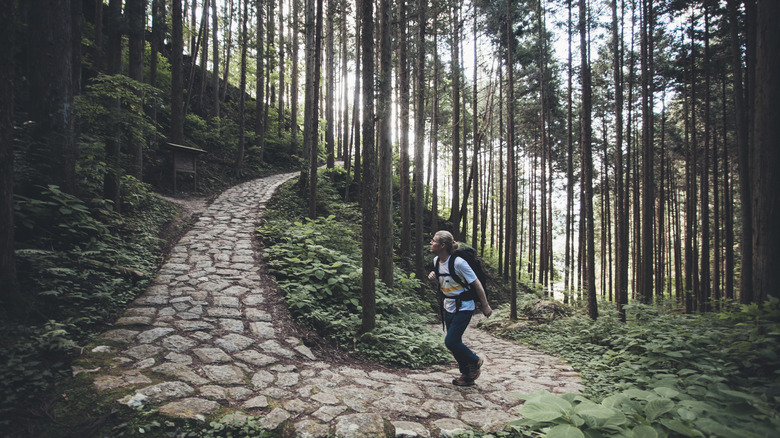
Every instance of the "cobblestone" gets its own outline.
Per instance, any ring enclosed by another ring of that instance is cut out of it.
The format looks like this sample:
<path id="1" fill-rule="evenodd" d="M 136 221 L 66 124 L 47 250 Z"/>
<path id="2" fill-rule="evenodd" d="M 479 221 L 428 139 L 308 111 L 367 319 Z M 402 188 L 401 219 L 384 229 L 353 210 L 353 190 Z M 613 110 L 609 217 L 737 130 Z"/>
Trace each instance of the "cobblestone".
<path id="1" fill-rule="evenodd" d="M 251 236 L 268 200 L 278 186 L 298 172 L 259 179 L 228 189 L 203 211 L 193 229 L 183 236 L 145 294 L 134 301 L 112 328 L 100 336 L 114 347 L 101 346 L 88 353 L 104 358 L 109 355 L 119 372 L 94 377 L 93 384 L 96 390 L 132 389 L 122 402 L 134 407 L 151 406 L 166 416 L 204 420 L 217 411 L 223 421 L 242 421 L 249 415 L 256 416 L 263 427 L 299 437 L 381 437 L 386 436 L 413 437 L 450 436 L 458 430 L 498 431 L 517 418 L 522 401 L 512 394 L 545 390 L 556 393 L 582 390 L 579 375 L 563 361 L 517 344 L 495 338 L 475 328 L 467 330 L 463 340 L 486 360 L 476 386 L 460 388 L 449 383 L 459 374 L 454 364 L 423 370 L 376 371 L 330 364 L 295 337 L 285 333 L 275 318 L 276 292 L 263 287 Z"/>

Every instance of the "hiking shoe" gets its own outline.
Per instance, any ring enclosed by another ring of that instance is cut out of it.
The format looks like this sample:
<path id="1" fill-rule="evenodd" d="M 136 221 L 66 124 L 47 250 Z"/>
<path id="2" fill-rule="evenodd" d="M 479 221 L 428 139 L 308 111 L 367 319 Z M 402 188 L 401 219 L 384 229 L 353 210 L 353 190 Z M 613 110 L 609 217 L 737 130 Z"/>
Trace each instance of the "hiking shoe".
<path id="1" fill-rule="evenodd" d="M 478 358 L 478 360 L 475 364 L 471 365 L 469 365 L 469 371 L 468 375 L 465 376 L 467 379 L 472 381 L 477 379 L 480 375 L 481 374 L 481 370 L 480 370 L 484 362 L 483 358 Z"/>
<path id="2" fill-rule="evenodd" d="M 464 387 L 469 386 L 473 386 L 475 383 L 473 379 L 469 379 L 465 374 L 462 374 L 459 378 L 453 379 L 452 382 L 454 385 Z"/>

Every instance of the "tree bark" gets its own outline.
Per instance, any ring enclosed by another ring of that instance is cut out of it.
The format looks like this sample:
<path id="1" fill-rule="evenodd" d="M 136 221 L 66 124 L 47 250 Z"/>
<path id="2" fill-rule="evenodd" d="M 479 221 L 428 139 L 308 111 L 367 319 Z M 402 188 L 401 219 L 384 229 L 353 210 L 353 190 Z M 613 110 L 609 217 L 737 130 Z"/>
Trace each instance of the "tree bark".
<path id="1" fill-rule="evenodd" d="M 459 39 L 460 31 L 460 26 L 458 13 L 459 5 L 456 1 L 451 8 L 452 39 L 451 50 L 452 61 L 451 63 L 452 85 L 452 196 L 450 220 L 452 224 L 454 236 L 456 240 L 460 239 L 459 233 L 460 215 L 459 207 L 460 203 L 460 182 L 461 178 L 460 163 L 460 119 L 461 113 L 460 104 L 460 62 L 459 58 L 460 48 L 460 43 Z"/>
<path id="2" fill-rule="evenodd" d="M 509 263 L 508 271 L 510 276 L 510 321 L 517 321 L 517 279 L 518 275 L 517 262 L 517 183 L 514 138 L 515 133 L 514 114 L 514 61 L 513 54 L 515 42 L 514 30 L 510 16 L 510 5 L 507 1 L 506 13 L 507 57 L 507 87 L 508 91 L 507 104 L 507 191 L 508 202 L 507 206 L 506 225 L 508 247 L 507 256 Z"/>
<path id="3" fill-rule="evenodd" d="M 211 113 L 211 117 L 220 117 L 219 80 L 219 51 L 218 28 L 218 19 L 216 6 L 217 0 L 212 0 L 211 3 L 212 27 L 212 90 L 212 100 L 213 98 Z"/>
<path id="4" fill-rule="evenodd" d="M 326 107 L 325 111 L 326 121 L 326 130 L 325 134 L 326 140 L 326 152 L 327 156 L 326 165 L 327 168 L 333 168 L 335 163 L 335 140 L 334 136 L 335 124 L 334 112 L 335 98 L 335 86 L 334 67 L 335 63 L 334 56 L 334 22 L 335 6 L 332 0 L 328 4 L 327 19 L 326 56 L 327 60 L 326 73 Z"/>
<path id="5" fill-rule="evenodd" d="M 593 195 L 592 132 L 591 119 L 592 105 L 592 85 L 590 63 L 588 54 L 589 44 L 587 37 L 587 9 L 586 2 L 580 1 L 579 12 L 581 68 L 582 104 L 581 122 L 582 180 L 584 196 L 583 202 L 585 209 L 586 272 L 587 308 L 589 317 L 595 320 L 598 316 L 595 283 L 595 239 L 593 203 Z"/>
<path id="6" fill-rule="evenodd" d="M 362 286 L 361 303 L 362 307 L 361 324 L 361 332 L 365 333 L 373 330 L 376 325 L 375 282 L 376 278 L 375 270 L 376 266 L 376 205 L 377 201 L 376 192 L 376 160 L 374 130 L 374 37 L 373 2 L 369 0 L 362 0 L 360 5 L 362 9 L 361 18 L 362 24 L 361 33 L 362 57 L 363 121 L 362 125 L 363 149 L 363 187 L 361 195 L 362 225 Z"/>
<path id="7" fill-rule="evenodd" d="M 181 0 L 172 0 L 172 31 L 171 74 L 171 125 L 169 137 L 169 141 L 176 144 L 182 144 L 184 141 L 184 134 L 183 130 L 184 120 L 182 90 L 183 92 L 183 39 L 182 16 Z"/>
<path id="8" fill-rule="evenodd" d="M 409 113 L 410 97 L 408 51 L 407 7 L 406 0 L 399 0 L 400 4 L 399 31 L 399 67 L 400 103 L 400 158 L 400 184 L 401 236 L 400 254 L 402 263 L 408 267 L 412 244 L 411 231 L 411 217 L 410 198 L 411 194 L 409 144 Z"/>
<path id="9" fill-rule="evenodd" d="M 419 278 L 425 278 L 423 251 L 424 247 L 424 222 L 423 218 L 424 202 L 423 172 L 424 160 L 425 101 L 425 50 L 426 12 L 427 0 L 417 0 L 417 6 L 418 30 L 416 67 L 415 74 L 416 78 L 415 85 L 416 96 L 415 115 L 415 156 L 414 160 L 415 204 L 415 243 L 414 247 L 416 272 Z"/>
<path id="10" fill-rule="evenodd" d="M 130 78 L 140 83 L 143 83 L 144 63 L 145 37 L 146 0 L 126 0 L 126 10 L 129 28 L 129 62 L 128 69 Z M 128 173 L 140 181 L 143 181 L 143 137 L 131 139 L 129 146 L 131 158 L 131 163 Z"/>
<path id="11" fill-rule="evenodd" d="M 300 0 L 292 0 L 293 6 L 293 26 L 291 43 L 292 49 L 292 59 L 291 100 L 291 142 L 289 150 L 290 157 L 298 154 L 298 95 L 299 73 L 298 68 L 299 62 L 299 56 L 298 52 L 299 44 L 299 30 Z"/>
<path id="12" fill-rule="evenodd" d="M 234 165 L 234 170 L 236 177 L 241 177 L 243 170 L 245 152 L 246 98 L 246 72 L 248 37 L 247 25 L 248 17 L 248 6 L 249 0 L 242 0 L 243 6 L 243 11 L 241 15 L 241 30 L 240 47 L 241 57 L 240 61 L 239 100 L 239 130 L 238 149 Z"/>
<path id="13" fill-rule="evenodd" d="M 263 77 L 264 79 L 264 48 L 263 29 L 264 15 L 263 17 L 264 4 L 264 0 L 256 0 L 256 23 L 257 29 L 256 36 L 257 40 L 256 45 L 256 50 L 257 54 L 256 61 L 256 100 L 255 123 L 256 144 L 260 154 L 260 162 L 262 162 L 264 153 L 266 129 L 265 122 Z"/>
<path id="14" fill-rule="evenodd" d="M 779 220 L 780 200 L 777 195 L 777 189 L 780 185 L 780 174 L 777 170 L 780 165 L 780 114 L 777 110 L 777 103 L 780 99 L 780 60 L 777 55 L 780 51 L 780 33 L 778 29 L 776 19 L 780 14 L 780 4 L 771 0 L 759 0 L 757 4 L 757 34 L 754 114 L 751 173 L 754 207 L 753 223 L 754 251 L 753 278 L 754 296 L 755 302 L 762 303 L 770 296 L 776 298 L 780 296 L 777 287 L 780 276 L 780 270 L 776 268 L 780 262 L 780 229 L 777 225 Z"/>
<path id="15" fill-rule="evenodd" d="M 15 68 L 14 58 L 15 48 L 15 0 L 1 0 L 0 5 L 0 22 L 5 24 L 0 27 L 0 38 L 4 43 L 0 45 L 0 282 L 3 286 L 0 290 L 0 312 L 5 318 L 22 316 L 20 312 L 23 301 L 18 288 L 14 247 L 14 215 L 13 200 L 14 174 L 13 151 L 14 111 L 14 90 Z"/>
<path id="16" fill-rule="evenodd" d="M 391 289 L 393 285 L 393 250 L 394 246 L 392 209 L 392 154 L 392 141 L 391 137 L 392 127 L 391 111 L 392 103 L 392 66 L 391 62 L 392 50 L 391 30 L 392 18 L 390 0 L 380 0 L 381 32 L 380 49 L 379 96 L 377 100 L 377 119 L 379 135 L 379 188 L 378 211 L 378 229 L 379 277 Z"/>

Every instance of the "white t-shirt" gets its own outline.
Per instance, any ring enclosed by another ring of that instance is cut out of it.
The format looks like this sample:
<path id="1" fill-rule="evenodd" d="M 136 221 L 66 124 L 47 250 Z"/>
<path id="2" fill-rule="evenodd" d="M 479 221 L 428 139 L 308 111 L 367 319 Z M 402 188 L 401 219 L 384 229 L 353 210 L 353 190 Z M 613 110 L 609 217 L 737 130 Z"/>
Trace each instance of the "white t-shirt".
<path id="1" fill-rule="evenodd" d="M 455 307 L 456 303 L 455 297 L 466 291 L 466 288 L 460 284 L 449 275 L 449 258 L 445 259 L 444 263 L 439 263 L 438 257 L 434 257 L 434 262 L 438 266 L 439 277 L 438 277 L 440 289 L 446 297 L 444 300 L 444 308 L 449 313 L 456 313 Z M 455 273 L 459 279 L 464 279 L 469 285 L 475 281 L 477 277 L 467 262 L 461 257 L 456 257 L 454 265 L 455 269 Z M 471 311 L 475 310 L 475 300 L 461 301 L 460 311 Z"/>

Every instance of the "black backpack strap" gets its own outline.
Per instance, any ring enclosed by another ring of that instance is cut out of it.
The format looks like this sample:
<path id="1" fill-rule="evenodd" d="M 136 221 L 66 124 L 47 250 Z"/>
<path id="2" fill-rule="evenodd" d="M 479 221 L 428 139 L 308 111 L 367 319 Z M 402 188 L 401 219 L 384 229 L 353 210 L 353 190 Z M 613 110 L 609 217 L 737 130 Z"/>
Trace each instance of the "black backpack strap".
<path id="1" fill-rule="evenodd" d="M 476 298 L 476 294 L 471 285 L 467 284 L 465 280 L 460 278 L 455 269 L 455 258 L 460 256 L 454 253 L 450 255 L 448 262 L 448 267 L 450 272 L 450 276 L 459 284 L 465 288 L 464 292 L 463 292 L 454 298 L 456 302 L 456 312 L 459 312 L 461 305 L 463 301 L 472 301 Z"/>

